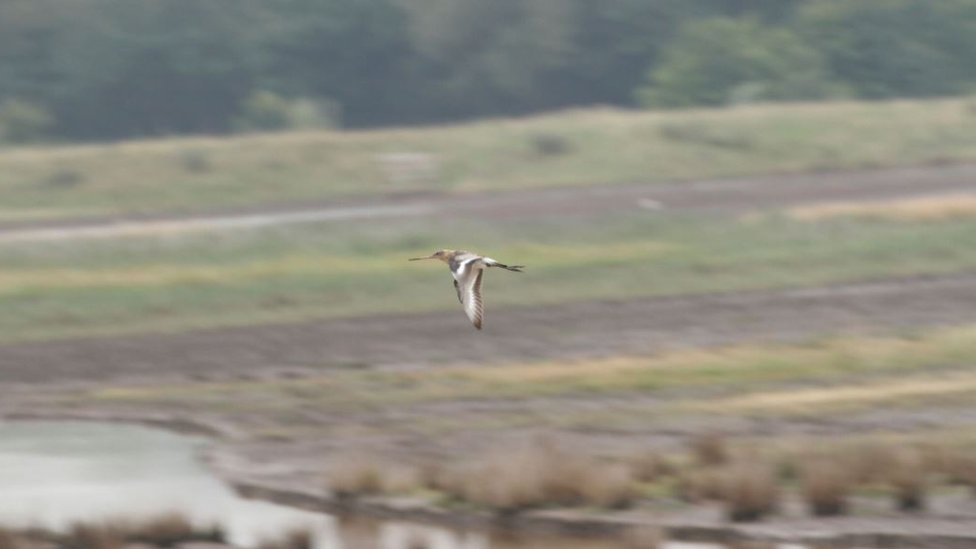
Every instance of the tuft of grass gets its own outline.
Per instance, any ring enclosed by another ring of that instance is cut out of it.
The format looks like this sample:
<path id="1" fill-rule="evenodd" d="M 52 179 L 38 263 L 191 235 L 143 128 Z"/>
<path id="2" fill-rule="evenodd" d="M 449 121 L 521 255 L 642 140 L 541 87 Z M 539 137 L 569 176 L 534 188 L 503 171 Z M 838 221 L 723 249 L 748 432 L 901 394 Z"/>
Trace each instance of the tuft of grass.
<path id="1" fill-rule="evenodd" d="M 198 528 L 186 516 L 179 513 L 168 513 L 152 517 L 124 526 L 126 541 L 144 543 L 157 547 L 173 547 L 187 541 L 207 541 L 217 543 L 225 542 L 225 533 L 219 526 L 215 525 L 208 528 Z"/>
<path id="2" fill-rule="evenodd" d="M 62 537 L 60 545 L 65 549 L 121 549 L 125 543 L 125 536 L 124 529 L 117 525 L 105 524 L 75 523 L 69 527 L 68 532 Z"/>
<path id="3" fill-rule="evenodd" d="M 869 439 L 861 441 L 842 450 L 841 459 L 853 482 L 857 484 L 868 484 L 884 482 L 895 465 L 891 446 L 876 440 Z"/>
<path id="4" fill-rule="evenodd" d="M 736 522 L 747 522 L 756 521 L 776 510 L 780 494 L 780 489 L 773 469 L 764 463 L 758 462 L 743 462 L 732 465 L 727 471 L 724 486 L 724 498 L 726 505 L 726 513 L 729 519 Z"/>
<path id="5" fill-rule="evenodd" d="M 973 496 L 976 497 L 976 456 L 970 451 L 955 451 L 948 460 L 944 471 L 949 481 L 953 483 L 969 487 Z"/>
<path id="6" fill-rule="evenodd" d="M 725 437 L 719 433 L 711 432 L 695 436 L 690 443 L 692 452 L 698 463 L 704 466 L 719 466 L 728 463 L 730 454 Z"/>
<path id="7" fill-rule="evenodd" d="M 364 456 L 342 456 L 335 460 L 329 467 L 327 475 L 327 484 L 336 496 L 341 499 L 382 493 L 384 486 L 384 472 L 387 466 L 375 459 Z"/>
<path id="8" fill-rule="evenodd" d="M 257 549 L 313 549 L 314 545 L 314 536 L 311 530 L 307 528 L 296 528 L 289 530 L 282 535 L 276 538 L 262 540 L 257 544 Z"/>
<path id="9" fill-rule="evenodd" d="M 526 509 L 550 506 L 575 506 L 590 505 L 607 508 L 622 508 L 631 505 L 638 497 L 634 481 L 626 467 L 620 464 L 608 465 L 580 452 L 572 451 L 553 441 L 543 440 L 522 446 L 493 452 L 480 461 L 455 470 L 451 478 L 443 483 L 448 493 L 463 500 L 487 506 L 503 513 L 519 512 Z"/>
<path id="10" fill-rule="evenodd" d="M 674 474 L 676 471 L 675 465 L 667 458 L 656 452 L 650 451 L 641 451 L 630 456 L 629 461 L 630 469 L 635 479 L 641 482 L 654 482 L 662 477 Z"/>
<path id="11" fill-rule="evenodd" d="M 724 499 L 726 495 L 725 485 L 727 472 L 721 468 L 692 468 L 682 470 L 678 475 L 674 488 L 676 498 L 691 503 L 697 503 L 705 501 L 718 501 Z"/>
<path id="12" fill-rule="evenodd" d="M 804 464 L 802 468 L 800 489 L 803 498 L 813 515 L 818 516 L 833 516 L 846 514 L 849 494 L 853 486 L 851 474 L 844 464 L 835 459 L 815 458 Z"/>
<path id="13" fill-rule="evenodd" d="M 892 466 L 887 475 L 887 482 L 892 490 L 897 508 L 904 511 L 919 511 L 924 509 L 929 480 L 922 458 L 915 452 L 906 449 L 896 453 Z"/>
<path id="14" fill-rule="evenodd" d="M 190 148 L 182 150 L 178 154 L 178 162 L 187 173 L 205 173 L 212 170 L 213 166 L 206 150 L 197 148 Z"/>
<path id="15" fill-rule="evenodd" d="M 572 151 L 572 145 L 569 140 L 560 135 L 552 133 L 537 133 L 531 137 L 531 144 L 533 153 L 540 157 L 549 157 L 565 155 Z"/>

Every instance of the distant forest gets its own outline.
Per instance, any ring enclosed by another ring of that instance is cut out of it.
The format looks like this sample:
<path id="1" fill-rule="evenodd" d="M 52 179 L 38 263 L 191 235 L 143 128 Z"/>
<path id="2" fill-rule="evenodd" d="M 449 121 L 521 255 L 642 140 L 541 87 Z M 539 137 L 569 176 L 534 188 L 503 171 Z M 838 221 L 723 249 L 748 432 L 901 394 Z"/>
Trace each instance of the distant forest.
<path id="1" fill-rule="evenodd" d="M 110 140 L 130 137 L 335 126 L 360 127 L 432 123 L 492 115 L 511 115 L 593 104 L 669 108 L 769 101 L 937 96 L 976 93 L 976 0 L 0 0 L 0 141 L 15 143 L 48 140 Z"/>

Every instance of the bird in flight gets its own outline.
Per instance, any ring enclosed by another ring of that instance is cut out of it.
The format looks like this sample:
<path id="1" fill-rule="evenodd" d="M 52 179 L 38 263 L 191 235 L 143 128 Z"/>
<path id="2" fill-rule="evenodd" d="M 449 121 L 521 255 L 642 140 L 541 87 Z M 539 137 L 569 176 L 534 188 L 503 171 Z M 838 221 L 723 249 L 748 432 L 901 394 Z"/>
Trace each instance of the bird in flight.
<path id="1" fill-rule="evenodd" d="M 480 330 L 482 326 L 483 314 L 483 303 L 481 290 L 483 273 L 486 268 L 497 267 L 516 272 L 521 272 L 524 266 L 516 265 L 511 266 L 503 264 L 493 259 L 462 250 L 440 250 L 427 257 L 410 258 L 410 261 L 437 259 L 447 263 L 454 277 L 454 284 L 459 301 L 463 305 L 465 313 L 476 328 Z"/>

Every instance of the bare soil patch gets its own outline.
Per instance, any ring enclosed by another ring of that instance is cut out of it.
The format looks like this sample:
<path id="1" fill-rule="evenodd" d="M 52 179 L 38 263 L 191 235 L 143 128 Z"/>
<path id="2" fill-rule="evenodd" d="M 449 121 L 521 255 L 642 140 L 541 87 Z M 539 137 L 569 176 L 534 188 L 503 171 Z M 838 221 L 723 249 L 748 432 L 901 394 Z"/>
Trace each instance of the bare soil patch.
<path id="1" fill-rule="evenodd" d="M 490 310 L 483 333 L 470 329 L 460 312 L 450 311 L 413 315 L 376 316 L 204 330 L 184 333 L 154 334 L 0 345 L 0 378 L 6 383 L 40 384 L 93 383 L 156 379 L 216 379 L 335 367 L 409 367 L 435 363 L 475 363 L 628 353 L 651 353 L 678 348 L 727 344 L 742 341 L 793 341 L 837 333 L 870 333 L 976 321 L 976 273 L 941 276 L 917 277 L 808 288 L 610 301 L 581 302 L 539 307 L 517 307 Z"/>

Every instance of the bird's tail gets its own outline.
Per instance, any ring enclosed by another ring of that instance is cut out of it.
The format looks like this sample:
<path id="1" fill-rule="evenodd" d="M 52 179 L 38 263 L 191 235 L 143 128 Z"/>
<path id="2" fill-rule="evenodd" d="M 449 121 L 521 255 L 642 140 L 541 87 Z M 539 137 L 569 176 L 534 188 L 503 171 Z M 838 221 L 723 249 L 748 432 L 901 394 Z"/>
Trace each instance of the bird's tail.
<path id="1" fill-rule="evenodd" d="M 525 267 L 521 265 L 515 265 L 511 266 L 499 263 L 498 262 L 495 266 L 503 268 L 510 271 L 517 272 L 524 272 L 521 270 Z"/>

